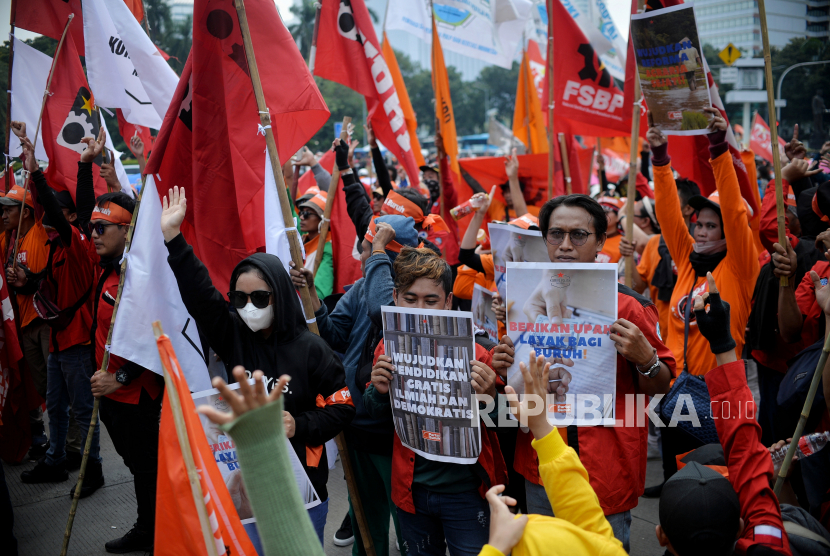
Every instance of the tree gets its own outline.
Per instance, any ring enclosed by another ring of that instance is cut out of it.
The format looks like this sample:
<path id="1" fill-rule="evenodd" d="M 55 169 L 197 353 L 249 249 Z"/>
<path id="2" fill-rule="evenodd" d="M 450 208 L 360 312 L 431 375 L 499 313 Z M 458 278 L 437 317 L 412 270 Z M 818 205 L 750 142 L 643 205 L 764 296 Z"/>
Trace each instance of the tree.
<path id="1" fill-rule="evenodd" d="M 811 138 L 811 144 L 811 148 L 819 148 L 822 142 L 828 140 L 827 133 L 824 138 L 811 137 L 813 117 L 811 102 L 817 91 L 822 91 L 825 97 L 825 103 L 830 105 L 830 64 L 799 67 L 787 74 L 782 86 L 782 98 L 787 100 L 787 106 L 781 109 L 780 132 L 788 139 L 794 124 L 799 124 L 802 138 Z M 830 60 L 830 45 L 825 41 L 813 38 L 794 38 L 782 49 L 772 49 L 773 85 L 777 88 L 781 76 L 785 69 L 797 63 L 815 61 Z M 825 131 L 830 127 L 830 117 L 825 116 Z"/>

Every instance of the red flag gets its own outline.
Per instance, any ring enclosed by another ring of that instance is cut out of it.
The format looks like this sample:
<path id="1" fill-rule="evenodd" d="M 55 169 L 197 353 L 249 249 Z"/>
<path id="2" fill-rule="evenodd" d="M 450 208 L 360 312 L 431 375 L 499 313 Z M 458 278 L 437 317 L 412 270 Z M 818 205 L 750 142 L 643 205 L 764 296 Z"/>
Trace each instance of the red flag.
<path id="1" fill-rule="evenodd" d="M 197 471 L 217 553 L 221 555 L 256 556 L 256 551 L 246 533 L 209 445 L 187 383 L 168 336 L 163 335 L 156 341 L 164 370 L 178 396 L 190 451 Z M 186 468 L 170 402 L 170 390 L 165 389 L 162 407 L 159 436 L 155 531 L 156 543 L 155 553 L 159 555 L 198 556 L 206 554 L 205 540 Z"/>
<path id="2" fill-rule="evenodd" d="M 148 127 L 138 125 L 127 122 L 123 116 L 121 109 L 116 110 L 119 132 L 131 152 L 130 141 L 134 135 L 139 136 L 144 144 L 144 155 L 145 161 L 149 153 L 152 150 L 154 139 Z"/>
<path id="3" fill-rule="evenodd" d="M 330 228 L 332 235 L 333 264 L 335 275 L 334 293 L 343 293 L 345 285 L 352 284 L 362 276 L 359 258 L 356 248 L 356 235 L 353 223 L 347 212 L 345 196 L 342 181 L 338 184 L 338 189 L 332 209 Z M 298 180 L 298 197 L 308 189 L 317 184 L 312 172 L 308 171 Z M 325 170 L 332 173 L 335 161 L 335 156 L 333 151 L 329 149 L 318 162 Z"/>
<path id="4" fill-rule="evenodd" d="M 31 445 L 31 436 L 29 418 L 29 411 L 44 402 L 37 393 L 30 373 L 21 372 L 22 356 L 14 319 L 14 314 L 6 283 L 0 284 L 0 306 L 2 306 L 2 326 L 0 326 L 0 459 L 12 463 L 18 463 L 23 460 Z"/>
<path id="5" fill-rule="evenodd" d="M 756 112 L 752 126 L 750 138 L 750 149 L 757 155 L 771 163 L 773 162 L 773 157 L 771 147 L 771 138 L 770 129 L 761 116 Z M 779 149 L 779 153 L 783 158 L 786 142 L 778 136 Z"/>
<path id="6" fill-rule="evenodd" d="M 551 0 L 554 43 L 554 91 L 555 131 L 570 134 L 597 136 L 610 136 L 630 134 L 630 115 L 626 115 L 623 92 L 617 88 L 610 74 L 600 61 L 591 44 L 559 0 Z M 545 79 L 544 99 L 548 98 L 548 80 Z M 542 102 L 543 110 L 547 110 L 547 102 Z"/>
<path id="7" fill-rule="evenodd" d="M 53 61 L 53 75 L 49 97 L 46 102 L 42 120 L 42 139 L 49 161 L 45 176 L 50 186 L 57 190 L 69 190 L 74 200 L 76 188 L 79 156 L 87 145 L 80 142 L 83 137 L 96 137 L 99 129 L 99 117 L 72 36 L 67 36 L 57 59 Z M 99 155 L 93 162 L 93 177 L 96 196 L 107 192 L 107 183 L 99 176 L 100 166 L 104 159 Z"/>
<path id="8" fill-rule="evenodd" d="M 69 28 L 68 37 L 72 37 L 78 49 L 82 52 L 84 51 L 84 37 L 81 0 L 13 0 L 12 5 L 11 22 L 15 27 L 23 29 L 59 40 L 67 23 L 68 16 L 74 13 L 75 17 Z"/>
<path id="9" fill-rule="evenodd" d="M 403 112 L 391 74 L 382 54 L 369 13 L 363 0 L 351 0 L 351 2 L 325 2 L 322 6 L 315 64 L 315 75 L 340 83 L 363 95 L 367 104 L 368 116 L 377 139 L 392 152 L 405 169 L 411 185 L 418 185 L 419 173 Z"/>
<path id="10" fill-rule="evenodd" d="M 182 232 L 202 262 L 208 267 L 215 285 L 224 292 L 235 264 L 256 251 L 265 251 L 265 199 L 267 155 L 263 129 L 258 132 L 260 121 L 233 0 L 196 0 L 194 7 L 193 46 L 167 113 L 145 172 L 155 174 L 159 195 L 163 196 L 175 184 L 186 188 L 189 205 Z M 272 0 L 247 0 L 246 5 L 247 17 L 265 98 L 282 165 L 313 136 L 331 115 L 290 34 L 283 24 Z"/>

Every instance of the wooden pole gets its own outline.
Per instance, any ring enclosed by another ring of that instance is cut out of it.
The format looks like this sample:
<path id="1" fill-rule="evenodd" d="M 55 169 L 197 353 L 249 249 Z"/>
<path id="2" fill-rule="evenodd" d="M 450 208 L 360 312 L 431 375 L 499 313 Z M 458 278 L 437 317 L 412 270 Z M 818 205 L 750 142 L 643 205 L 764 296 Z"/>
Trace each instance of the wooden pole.
<path id="1" fill-rule="evenodd" d="M 178 391 L 170 376 L 170 371 L 162 360 L 162 365 L 164 372 L 165 387 L 174 422 L 176 433 L 186 470 L 187 475 L 205 543 L 208 556 L 218 556 L 212 528 L 207 511 L 199 477 L 191 449 Z M 164 334 L 160 321 L 155 321 L 152 325 L 154 334 L 157 340 Z"/>
<path id="2" fill-rule="evenodd" d="M 640 104 L 641 94 L 639 76 L 634 79 L 634 104 L 632 108 L 632 125 L 630 151 L 629 172 L 627 186 L 627 193 L 625 235 L 630 242 L 633 238 L 634 208 L 636 200 L 636 179 L 637 169 L 636 164 L 639 144 L 640 114 L 641 108 Z M 625 261 L 625 286 L 633 287 L 635 264 L 633 255 L 628 255 Z M 638 13 L 642 12 L 644 4 L 643 0 L 638 0 Z M 638 71 L 636 65 L 634 71 Z"/>
<path id="3" fill-rule="evenodd" d="M 335 198 L 338 190 L 340 179 L 340 168 L 335 163 L 332 173 L 323 218 L 321 223 L 320 232 L 314 263 L 313 273 L 315 278 L 322 261 L 326 240 L 325 239 L 329 231 L 331 215 Z M 352 118 L 347 116 L 343 118 L 342 128 L 340 135 L 340 139 L 348 145 L 349 138 L 348 133 L 348 126 L 351 122 Z"/>
<path id="4" fill-rule="evenodd" d="M 34 132 L 34 138 L 32 141 L 32 148 L 35 149 L 37 142 L 43 114 L 46 102 L 49 96 L 49 91 L 53 77 L 57 61 L 68 31 L 69 26 L 74 18 L 74 13 L 69 15 L 59 42 L 51 65 L 46 87 L 43 95 L 42 104 L 37 125 Z M 20 235 L 23 219 L 22 215 L 26 202 L 28 187 L 29 174 L 24 167 L 23 174 L 23 187 L 24 191 L 19 214 L 19 220 L 13 255 L 13 268 L 17 269 L 17 255 L 21 241 Z"/>
<path id="5" fill-rule="evenodd" d="M 319 24 L 321 16 L 321 3 L 319 1 L 314 3 L 315 9 L 315 17 L 312 38 L 312 43 L 310 48 L 308 65 L 310 73 L 314 74 L 317 44 L 319 29 Z"/>
<path id="6" fill-rule="evenodd" d="M 782 169 L 778 141 L 777 122 L 775 109 L 770 47 L 769 43 L 767 21 L 765 9 L 765 0 L 758 0 L 759 15 L 764 52 L 765 74 L 771 147 L 775 177 L 775 189 L 778 237 L 778 244 L 786 246 L 787 239 L 785 229 L 785 206 L 781 173 Z M 788 277 L 781 276 L 779 283 L 781 287 L 788 287 Z M 750 131 L 744 130 L 745 135 Z"/>
<path id="7" fill-rule="evenodd" d="M 553 64 L 553 53 L 554 49 L 553 36 L 553 21 L 551 15 L 553 12 L 553 0 L 546 0 L 546 6 L 548 17 L 548 41 L 546 67 L 546 74 L 548 89 L 548 126 L 547 135 L 549 151 L 548 162 L 548 199 L 553 199 L 553 181 L 555 160 L 553 132 L 554 134 L 554 121 Z"/>
<path id="8" fill-rule="evenodd" d="M 88 462 L 94 430 L 98 422 L 100 399 L 96 397 L 94 403 L 87 435 L 80 469 L 67 522 L 62 549 L 61 556 L 66 556 L 71 533 Z M 122 296 L 123 289 L 125 281 L 127 265 L 127 257 L 122 257 L 118 288 L 105 346 L 111 346 L 114 325 Z M 128 231 L 123 254 L 129 254 L 141 201 L 141 195 L 136 197 L 136 201 Z M 105 347 L 101 366 L 98 372 L 103 373 L 107 372 L 110 356 L 109 348 Z"/>
<path id="9" fill-rule="evenodd" d="M 558 136 L 561 155 L 562 165 L 566 187 L 566 193 L 569 195 L 573 193 L 572 188 L 572 181 L 570 173 L 568 155 L 564 133 L 559 133 Z"/>
<path id="10" fill-rule="evenodd" d="M 262 126 L 265 130 L 267 150 L 271 163 L 285 225 L 293 221 L 275 140 L 271 127 L 270 114 L 266 105 L 253 47 L 245 8 L 243 0 L 234 0 L 243 39 L 244 48 Z M 343 433 L 339 433 L 335 439 L 341 455 L 341 460 L 353 507 L 367 555 L 375 556 L 375 550 L 361 502 Z M 286 232 L 295 268 L 303 269 L 302 252 L 298 233 L 295 227 L 289 227 Z M 310 332 L 320 335 L 311 305 L 311 300 L 307 285 L 299 289 L 303 308 Z"/>
<path id="11" fill-rule="evenodd" d="M 529 60 L 527 60 L 527 54 L 525 38 L 525 34 L 523 31 L 522 38 L 523 49 L 522 64 L 522 68 L 524 68 L 524 75 L 520 70 L 520 79 L 524 80 L 523 84 L 524 94 L 525 117 L 524 117 L 526 129 L 527 141 L 527 154 L 533 153 L 530 120 L 530 116 L 529 95 L 528 91 L 532 80 L 530 75 Z M 526 60 L 528 63 L 524 64 Z"/>
<path id="12" fill-rule="evenodd" d="M 11 130 L 10 125 L 11 120 L 12 86 L 13 67 L 14 57 L 14 34 L 15 28 L 14 21 L 12 21 L 10 31 L 11 38 L 9 51 L 8 74 L 7 108 L 6 112 L 4 164 L 5 164 L 5 193 L 11 189 L 12 178 L 13 174 L 11 158 L 9 155 Z M 15 13 L 14 6 L 11 12 L 12 18 Z M 13 4 L 16 4 L 15 0 L 13 0 Z"/>
<path id="13" fill-rule="evenodd" d="M 780 496 L 781 489 L 789 471 L 790 464 L 793 457 L 799 441 L 804 431 L 807 419 L 810 413 L 812 406 L 830 351 L 830 333 L 825 339 L 824 346 L 808 391 L 796 428 L 775 482 L 773 490 L 776 496 Z"/>

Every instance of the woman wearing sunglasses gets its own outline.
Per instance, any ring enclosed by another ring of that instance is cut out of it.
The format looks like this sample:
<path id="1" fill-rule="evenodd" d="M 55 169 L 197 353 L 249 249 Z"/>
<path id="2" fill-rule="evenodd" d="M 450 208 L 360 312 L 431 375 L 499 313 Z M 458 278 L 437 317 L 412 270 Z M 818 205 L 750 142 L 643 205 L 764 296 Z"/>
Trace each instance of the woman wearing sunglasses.
<path id="1" fill-rule="evenodd" d="M 179 230 L 186 213 L 185 191 L 176 187 L 164 198 L 161 227 L 169 254 L 168 262 L 176 278 L 183 302 L 210 345 L 225 364 L 230 378 L 235 367 L 242 366 L 250 377 L 253 370 L 263 370 L 268 391 L 275 387 L 280 376 L 286 374 L 293 378 L 283 391 L 285 402 L 283 422 L 288 437 L 311 482 L 323 503 L 308 511 L 321 542 L 328 508 L 327 482 L 328 470 L 324 444 L 350 423 L 355 412 L 341 362 L 323 339 L 308 330 L 297 293 L 280 259 L 274 255 L 257 253 L 240 262 L 232 272 L 227 299 L 213 286 L 207 269 L 196 256 Z"/>

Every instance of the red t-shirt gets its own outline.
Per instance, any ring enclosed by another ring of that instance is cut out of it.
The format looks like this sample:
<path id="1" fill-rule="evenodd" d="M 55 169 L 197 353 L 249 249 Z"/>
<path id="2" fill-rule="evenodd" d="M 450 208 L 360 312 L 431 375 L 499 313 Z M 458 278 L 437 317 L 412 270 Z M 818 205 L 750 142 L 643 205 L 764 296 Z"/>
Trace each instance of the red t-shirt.
<path id="1" fill-rule="evenodd" d="M 102 364 L 107 338 L 112 317 L 119 284 L 119 274 L 111 271 L 104 280 L 104 284 L 100 289 L 100 296 L 96 301 L 97 305 L 95 339 L 96 366 L 99 370 Z M 117 401 L 130 404 L 138 404 L 142 388 L 146 390 L 154 400 L 162 391 L 153 372 L 145 369 L 139 377 L 131 381 L 129 385 L 123 386 L 106 397 Z M 107 371 L 113 374 L 127 362 L 123 359 L 111 354 L 109 360 Z M 97 284 L 104 273 L 99 269 Z"/>
<path id="2" fill-rule="evenodd" d="M 92 318 L 94 296 L 95 266 L 89 252 L 95 250 L 91 239 L 71 225 L 72 237 L 69 246 L 60 245 L 55 249 L 52 262 L 52 274 L 57 285 L 57 306 L 63 310 L 76 304 L 88 290 L 87 301 L 77 310 L 70 324 L 61 331 L 52 331 L 50 350 L 56 352 L 77 345 L 89 344 Z M 57 237 L 54 241 L 60 241 Z"/>
<path id="3" fill-rule="evenodd" d="M 639 498 L 644 490 L 647 456 L 647 439 L 648 429 L 645 425 L 637 427 L 622 426 L 616 427 L 597 426 L 589 427 L 572 427 L 568 429 L 569 444 L 576 449 L 588 473 L 591 486 L 596 493 L 605 514 L 610 515 L 629 510 L 637 506 Z M 658 315 L 655 305 L 629 288 L 620 285 L 618 293 L 618 316 L 636 325 L 656 350 L 661 361 L 667 365 L 671 373 L 675 375 L 675 360 L 671 352 L 663 343 L 658 333 Z M 634 364 L 617 354 L 616 418 L 622 421 L 625 417 L 626 395 L 640 393 L 638 386 L 639 374 Z M 538 469 L 538 458 L 531 444 L 533 438 L 531 433 L 524 433 L 520 430 L 518 435 L 514 463 L 514 469 L 528 480 L 536 484 L 542 484 Z M 577 446 L 573 445 L 572 429 L 576 431 Z"/>
<path id="4" fill-rule="evenodd" d="M 795 292 L 796 301 L 804 319 L 801 336 L 802 346 L 807 347 L 819 340 L 822 336 L 822 324 L 824 317 L 823 311 L 816 301 L 815 289 L 809 272 L 804 275 Z M 812 268 L 819 276 L 822 285 L 826 286 L 830 277 L 830 262 L 824 261 L 818 261 Z"/>

